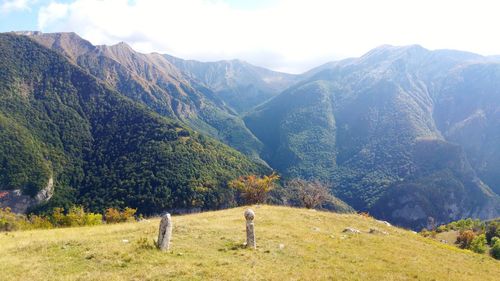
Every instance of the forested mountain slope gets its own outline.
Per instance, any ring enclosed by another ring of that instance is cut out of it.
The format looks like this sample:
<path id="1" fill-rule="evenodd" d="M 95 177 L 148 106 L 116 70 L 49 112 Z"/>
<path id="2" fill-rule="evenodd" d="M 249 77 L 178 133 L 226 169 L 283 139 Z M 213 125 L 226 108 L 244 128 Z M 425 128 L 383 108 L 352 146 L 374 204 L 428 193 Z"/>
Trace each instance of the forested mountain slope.
<path id="1" fill-rule="evenodd" d="M 499 65 L 487 58 L 468 53 L 452 51 L 429 51 L 419 46 L 396 47 L 382 46 L 357 59 L 351 59 L 324 65 L 303 75 L 304 80 L 258 108 L 245 117 L 246 124 L 265 145 L 262 156 L 272 166 L 277 168 L 287 175 L 320 178 L 333 183 L 335 194 L 353 206 L 407 226 L 423 227 L 430 216 L 442 222 L 466 216 L 491 217 L 500 215 L 500 199 L 490 188 L 499 192 L 498 178 L 500 166 L 495 165 L 499 160 L 500 106 Z"/>
<path id="2" fill-rule="evenodd" d="M 268 171 L 264 167 L 255 163 L 238 152 L 212 139 L 195 132 L 176 121 L 161 116 L 118 93 L 60 55 L 38 44 L 27 37 L 10 34 L 0 34 L 0 164 L 0 189 L 21 189 L 23 193 L 32 195 L 45 186 L 50 177 L 54 178 L 55 194 L 45 207 L 64 206 L 77 203 L 97 212 L 112 206 L 122 208 L 126 206 L 138 208 L 141 213 L 150 214 L 178 208 L 215 208 L 229 205 L 234 201 L 233 192 L 225 186 L 227 181 L 241 175 Z"/>
<path id="3" fill-rule="evenodd" d="M 185 75 L 163 56 L 159 54 L 144 54 L 136 52 L 124 42 L 111 46 L 94 46 L 74 33 L 29 33 L 30 37 L 45 46 L 62 54 L 78 65 L 122 94 L 145 105 L 162 115 L 179 120 L 196 130 L 210 135 L 216 138 L 259 161 L 259 152 L 262 145 L 245 126 L 243 122 L 232 109 L 228 107 L 220 97 L 207 87 Z"/>
<path id="4" fill-rule="evenodd" d="M 285 179 L 295 177 L 321 180 L 330 184 L 334 194 L 355 208 L 405 226 L 421 228 L 429 221 L 443 223 L 469 216 L 485 219 L 500 215 L 500 84 L 500 64 L 497 59 L 464 52 L 445 50 L 429 51 L 417 45 L 401 47 L 381 46 L 360 57 L 325 64 L 301 75 L 290 75 L 259 68 L 238 60 L 207 63 L 180 59 L 166 55 L 137 53 L 124 43 L 108 46 L 94 46 L 73 33 L 24 33 L 37 42 L 63 55 L 56 61 L 48 61 L 29 52 L 34 57 L 32 65 L 23 64 L 6 46 L 4 53 L 10 57 L 3 62 L 7 71 L 2 82 L 5 89 L 0 122 L 5 129 L 0 133 L 6 144 L 2 149 L 10 164 L 4 169 L 24 171 L 19 173 L 2 173 L 1 180 L 13 188 L 22 186 L 26 194 L 35 194 L 54 173 L 56 186 L 61 186 L 63 171 L 69 173 L 64 186 L 72 187 L 81 186 L 77 193 L 69 187 L 65 197 L 78 198 L 90 206 L 96 200 L 112 201 L 121 206 L 139 202 L 122 199 L 136 189 L 154 190 L 178 175 L 189 175 L 173 186 L 187 186 L 188 191 L 168 202 L 169 194 L 145 196 L 163 198 L 153 202 L 141 201 L 142 207 L 161 204 L 188 208 L 196 206 L 221 206 L 231 201 L 232 194 L 218 189 L 216 197 L 200 199 L 200 192 L 189 193 L 194 189 L 204 191 L 217 187 L 229 177 L 265 169 L 227 148 L 194 132 L 206 133 L 230 145 L 254 160 L 279 171 Z M 214 157 L 206 162 L 175 160 L 151 163 L 140 158 L 159 154 L 157 145 L 147 146 L 148 141 L 130 144 L 128 140 L 132 133 L 142 132 L 141 139 L 157 135 L 148 130 L 155 122 L 166 122 L 175 138 L 169 139 L 191 153 L 198 143 L 208 148 L 204 152 Z M 83 109 L 109 104 L 106 110 L 112 112 L 124 106 L 121 101 L 157 121 L 144 120 L 130 132 L 111 128 L 119 122 L 121 128 L 133 127 L 135 117 L 120 113 L 102 132 L 95 129 L 105 125 L 109 114 L 97 117 Z M 72 92 L 65 85 L 73 85 L 77 97 L 88 93 L 85 83 L 95 84 L 111 94 L 96 95 L 105 101 L 85 106 L 60 93 Z M 179 168 L 177 161 L 186 164 L 190 169 L 147 183 L 141 183 L 144 172 L 152 176 Z M 63 63 L 87 78 L 88 82 L 69 80 L 54 68 Z M 64 105 L 43 106 L 31 103 L 32 97 L 48 91 L 56 96 L 51 99 Z M 201 164 L 234 154 L 227 168 L 211 170 Z M 132 158 L 114 152 L 133 148 L 142 151 Z M 28 74 L 33 66 L 33 75 L 20 76 L 12 70 L 20 67 Z M 128 143 L 121 146 L 114 139 L 122 134 Z M 116 173 L 123 173 L 134 179 L 123 181 Z M 117 192 L 106 194 L 92 191 L 121 189 Z M 126 168 L 128 163 L 135 163 L 135 171 Z M 118 159 L 101 163 L 108 156 Z M 55 148 L 46 143 L 62 143 Z M 100 167 L 84 166 L 99 162 Z M 100 184 L 101 178 L 113 179 Z M 3 38 L 19 38 L 8 34 Z M 33 112 L 34 105 L 41 113 Z"/>

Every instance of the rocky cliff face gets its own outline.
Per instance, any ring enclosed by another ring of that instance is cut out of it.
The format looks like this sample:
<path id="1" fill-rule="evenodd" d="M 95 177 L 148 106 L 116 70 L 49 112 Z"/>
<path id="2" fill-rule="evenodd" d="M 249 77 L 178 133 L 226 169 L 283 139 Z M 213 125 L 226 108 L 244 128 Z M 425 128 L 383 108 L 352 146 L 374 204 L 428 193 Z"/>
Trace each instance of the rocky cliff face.
<path id="1" fill-rule="evenodd" d="M 279 93 L 298 81 L 299 76 L 290 74 L 272 71 L 267 69 L 255 66 L 240 60 L 232 60 L 212 62 L 202 62 L 191 60 L 185 60 L 164 54 L 164 57 L 182 71 L 187 76 L 203 84 L 215 92 L 215 94 L 236 111 L 240 113 L 243 113 L 279 94 Z"/>
<path id="2" fill-rule="evenodd" d="M 38 192 L 35 197 L 27 195 L 23 195 L 22 190 L 18 189 L 14 190 L 0 190 L 0 208 L 9 208 L 15 213 L 26 213 L 27 210 L 38 205 L 48 202 L 52 197 L 54 193 L 54 188 L 53 177 L 49 178 L 47 186 Z"/>

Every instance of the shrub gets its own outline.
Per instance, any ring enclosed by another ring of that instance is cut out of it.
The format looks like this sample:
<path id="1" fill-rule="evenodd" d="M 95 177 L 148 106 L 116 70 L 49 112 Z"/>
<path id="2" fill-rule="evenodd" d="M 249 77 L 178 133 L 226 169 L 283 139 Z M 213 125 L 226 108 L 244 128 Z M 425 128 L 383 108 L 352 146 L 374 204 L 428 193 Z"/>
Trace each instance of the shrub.
<path id="1" fill-rule="evenodd" d="M 53 225 L 57 227 L 65 226 L 66 224 L 64 210 L 63 208 L 54 208 L 50 217 L 50 219 Z"/>
<path id="2" fill-rule="evenodd" d="M 318 181 L 307 181 L 300 179 L 294 179 L 286 183 L 286 188 L 289 192 L 290 196 L 289 200 L 292 205 L 296 205 L 310 209 L 312 208 L 316 208 L 327 202 L 333 200 L 333 197 L 330 193 L 328 189 L 325 185 Z"/>
<path id="3" fill-rule="evenodd" d="M 57 227 L 91 226 L 95 225 L 99 225 L 103 223 L 103 215 L 96 213 L 89 213 L 85 212 L 84 208 L 80 206 L 72 206 L 65 215 L 64 208 L 54 208 L 51 214 L 47 216 L 30 215 L 29 218 L 25 215 L 17 214 L 11 212 L 10 208 L 0 209 L 0 231 L 9 231 L 29 229 L 45 229 Z M 106 222 L 124 222 L 134 220 L 136 209 L 126 207 L 122 212 L 118 210 L 111 208 L 106 211 Z"/>
<path id="4" fill-rule="evenodd" d="M 485 253 L 487 249 L 487 245 L 486 236 L 483 234 L 477 236 L 471 241 L 470 245 L 470 249 L 475 252 L 478 253 Z"/>
<path id="5" fill-rule="evenodd" d="M 120 222 L 120 211 L 114 208 L 107 208 L 105 214 L 105 219 L 106 223 L 116 223 Z"/>
<path id="6" fill-rule="evenodd" d="M 475 234 L 472 230 L 464 230 L 466 231 L 461 231 L 457 237 L 456 244 L 458 244 L 460 248 L 465 249 L 469 249 L 472 242 L 476 235 Z"/>
<path id="7" fill-rule="evenodd" d="M 49 218 L 50 222 L 56 227 L 71 227 L 78 226 L 97 225 L 102 224 L 102 215 L 93 213 L 86 213 L 82 206 L 74 206 L 69 209 L 68 214 L 64 214 L 64 209 L 60 208 L 55 208 Z"/>
<path id="8" fill-rule="evenodd" d="M 0 231 L 13 231 L 17 230 L 38 229 L 46 229 L 54 227 L 51 222 L 47 217 L 32 215 L 28 218 L 26 215 L 13 213 L 10 208 L 0 208 Z"/>
<path id="9" fill-rule="evenodd" d="M 454 226 L 456 231 L 457 230 L 463 231 L 467 230 L 471 230 L 475 232 L 480 232 L 478 231 L 484 230 L 485 224 L 478 219 L 474 219 L 468 218 L 467 219 L 463 219 L 455 222 Z"/>
<path id="10" fill-rule="evenodd" d="M 154 249 L 156 248 L 156 244 L 154 240 L 152 241 L 145 237 L 142 237 L 138 239 L 136 243 L 138 248 L 140 249 L 144 249 L 149 250 Z"/>
<path id="11" fill-rule="evenodd" d="M 112 208 L 108 208 L 105 213 L 105 219 L 106 223 L 114 223 L 125 222 L 134 220 L 134 216 L 137 210 L 137 209 L 130 208 L 126 207 L 123 211 L 119 211 L 118 209 Z"/>
<path id="12" fill-rule="evenodd" d="M 122 213 L 121 213 L 123 221 L 134 221 L 135 219 L 134 215 L 136 214 L 137 210 L 132 208 L 126 207 Z"/>
<path id="13" fill-rule="evenodd" d="M 12 231 L 16 230 L 25 229 L 28 223 L 25 216 L 19 215 L 16 214 L 11 212 L 11 209 L 7 207 L 8 208 L 0 208 L 0 231 Z"/>
<path id="14" fill-rule="evenodd" d="M 441 226 L 437 227 L 436 232 L 439 233 L 446 232 L 448 230 L 446 225 L 439 225 Z"/>
<path id="15" fill-rule="evenodd" d="M 30 228 L 33 229 L 49 229 L 54 227 L 53 225 L 47 217 L 44 217 L 35 215 L 31 215 L 29 219 Z"/>
<path id="16" fill-rule="evenodd" d="M 87 213 L 85 216 L 85 221 L 84 225 L 90 226 L 103 224 L 102 223 L 103 221 L 103 216 L 100 214 L 91 213 Z"/>
<path id="17" fill-rule="evenodd" d="M 457 222 L 455 221 L 453 222 L 452 222 L 447 225 L 447 229 L 452 230 L 458 230 Z"/>
<path id="18" fill-rule="evenodd" d="M 495 221 L 488 223 L 488 224 L 485 231 L 487 242 L 492 246 L 493 246 L 492 239 L 495 237 L 499 237 L 500 239 L 500 221 Z"/>
<path id="19" fill-rule="evenodd" d="M 500 239 L 499 237 L 495 237 L 491 240 L 491 244 L 492 246 L 490 252 L 490 254 L 493 258 L 498 259 L 500 259 Z"/>
<path id="20" fill-rule="evenodd" d="M 82 206 L 74 206 L 72 207 L 71 207 L 67 215 L 66 216 L 66 221 L 67 225 L 64 226 L 84 226 L 85 224 L 85 212 Z"/>
<path id="21" fill-rule="evenodd" d="M 273 173 L 269 176 L 265 176 L 261 178 L 254 175 L 243 177 L 230 181 L 229 184 L 230 187 L 239 191 L 246 204 L 252 204 L 263 203 L 267 200 L 268 193 L 276 187 L 275 183 L 279 178 L 278 174 Z"/>
<path id="22" fill-rule="evenodd" d="M 436 236 L 437 232 L 433 230 L 428 230 L 425 228 L 424 228 L 418 233 L 424 237 L 433 238 L 437 237 Z"/>

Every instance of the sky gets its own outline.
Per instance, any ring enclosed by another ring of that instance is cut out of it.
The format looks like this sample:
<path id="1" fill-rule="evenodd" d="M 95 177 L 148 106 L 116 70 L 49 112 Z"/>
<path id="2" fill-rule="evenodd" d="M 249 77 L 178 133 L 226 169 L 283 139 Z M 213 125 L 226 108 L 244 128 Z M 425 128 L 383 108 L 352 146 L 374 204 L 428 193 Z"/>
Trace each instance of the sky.
<path id="1" fill-rule="evenodd" d="M 291 73 L 300 73 L 326 62 L 362 55 L 371 49 L 384 44 L 399 45 L 419 44 L 428 49 L 456 49 L 487 55 L 500 55 L 500 0 L 421 0 L 417 1 L 401 0 L 266 0 L 63 0 L 0 0 L 0 32 L 24 30 L 38 30 L 44 32 L 75 32 L 92 43 L 112 45 L 122 41 L 126 42 L 138 51 L 147 53 L 152 52 L 167 53 L 181 58 L 208 61 L 238 58 L 260 66 Z"/>

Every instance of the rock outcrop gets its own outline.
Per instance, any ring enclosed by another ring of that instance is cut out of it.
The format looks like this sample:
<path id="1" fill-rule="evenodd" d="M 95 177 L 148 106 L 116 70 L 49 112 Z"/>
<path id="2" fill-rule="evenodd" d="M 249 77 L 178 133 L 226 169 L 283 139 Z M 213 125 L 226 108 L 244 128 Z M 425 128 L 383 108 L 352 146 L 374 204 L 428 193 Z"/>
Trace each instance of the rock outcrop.
<path id="1" fill-rule="evenodd" d="M 49 178 L 47 186 L 38 192 L 36 196 L 32 197 L 27 195 L 23 195 L 20 189 L 12 190 L 0 190 L 0 208 L 10 208 L 12 212 L 17 213 L 25 213 L 29 208 L 48 201 L 53 195 L 54 191 L 53 182 L 53 177 Z"/>

